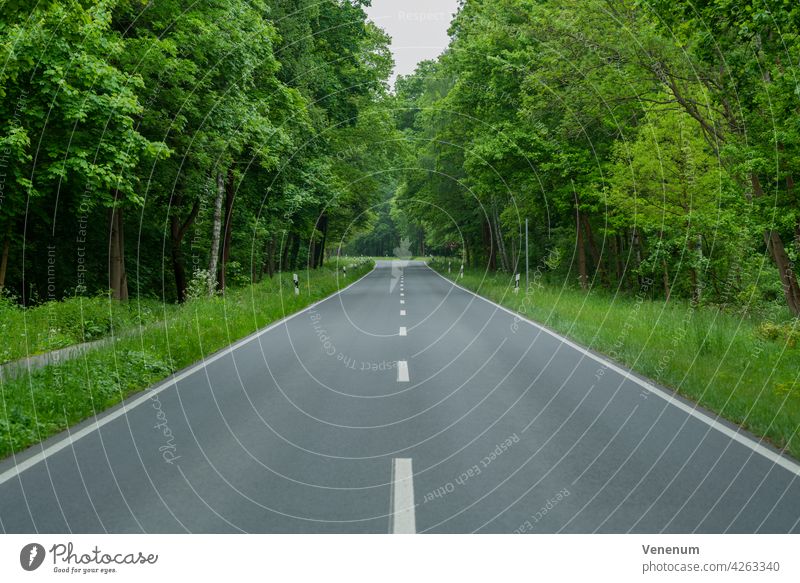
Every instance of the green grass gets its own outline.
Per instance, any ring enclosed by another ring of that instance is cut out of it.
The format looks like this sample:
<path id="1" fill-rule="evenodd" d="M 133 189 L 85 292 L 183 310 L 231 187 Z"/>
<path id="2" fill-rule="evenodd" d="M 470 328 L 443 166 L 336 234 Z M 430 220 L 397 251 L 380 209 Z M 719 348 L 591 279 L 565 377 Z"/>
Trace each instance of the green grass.
<path id="1" fill-rule="evenodd" d="M 800 351 L 797 340 L 800 335 L 800 321 L 766 322 L 725 312 L 713 307 L 693 306 L 687 301 L 673 299 L 667 303 L 602 291 L 584 292 L 578 289 L 532 284 L 527 294 L 514 294 L 511 276 L 467 270 L 459 284 L 554 330 L 627 366 L 711 410 L 800 459 Z M 446 263 L 432 263 L 445 277 L 456 278 L 458 273 L 447 274 Z"/>
<path id="2" fill-rule="evenodd" d="M 76 297 L 60 301 L 52 301 L 29 308 L 23 308 L 7 298 L 0 298 L 0 364 L 73 345 L 123 333 L 124 331 L 164 319 L 173 311 L 174 306 L 163 304 L 156 300 L 145 300 L 123 303 L 113 301 L 106 297 Z"/>
<path id="3" fill-rule="evenodd" d="M 195 299 L 180 306 L 169 306 L 167 320 L 132 330 L 112 344 L 89 351 L 85 356 L 42 368 L 15 379 L 0 382 L 0 459 L 19 451 L 116 404 L 132 394 L 142 390 L 175 372 L 283 317 L 296 312 L 356 280 L 372 268 L 373 262 L 366 261 L 349 271 L 346 281 L 338 281 L 334 267 L 301 273 L 301 294 L 295 297 L 291 274 L 277 274 L 274 279 L 238 289 L 232 289 L 223 297 Z M 136 301 L 126 308 L 135 314 Z"/>

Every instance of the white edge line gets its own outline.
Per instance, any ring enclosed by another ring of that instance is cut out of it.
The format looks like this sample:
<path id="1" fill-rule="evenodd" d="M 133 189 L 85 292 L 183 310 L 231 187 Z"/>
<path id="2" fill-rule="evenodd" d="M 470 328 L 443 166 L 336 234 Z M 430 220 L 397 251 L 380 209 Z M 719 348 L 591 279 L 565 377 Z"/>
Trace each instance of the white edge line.
<path id="1" fill-rule="evenodd" d="M 411 458 L 394 458 L 392 464 L 391 514 L 391 533 L 396 534 L 416 534 L 413 476 L 412 462 Z"/>
<path id="2" fill-rule="evenodd" d="M 631 370 L 625 369 L 609 361 L 564 337 L 552 330 L 531 320 L 526 317 L 463 287 L 442 275 L 432 268 L 428 267 L 434 273 L 452 285 L 484 301 L 493 305 L 520 320 L 526 322 L 592 359 L 639 385 L 665 401 L 704 423 L 733 440 L 741 444 L 794 474 L 800 477 L 800 464 L 729 427 L 694 407 L 689 405 L 668 392 L 636 376 Z"/>
<path id="3" fill-rule="evenodd" d="M 94 422 L 74 433 L 69 433 L 69 427 L 65 430 L 68 435 L 40 452 L 11 467 L 0 475 L 0 485 L 1 485 L 61 450 L 71 446 L 84 437 L 122 416 L 174 385 L 244 345 L 325 302 L 336 297 L 368 276 L 376 269 L 377 263 L 370 271 L 354 282 L 332 294 L 246 337 L 232 344 L 209 357 L 205 358 L 172 377 L 164 380 L 153 388 L 143 390 L 141 395 L 117 404 L 119 408 L 105 415 L 105 411 L 94 417 Z M 34 448 L 42 445 L 40 443 L 30 446 Z"/>
<path id="4" fill-rule="evenodd" d="M 409 382 L 409 373 L 407 361 L 401 359 L 398 363 L 397 382 Z"/>

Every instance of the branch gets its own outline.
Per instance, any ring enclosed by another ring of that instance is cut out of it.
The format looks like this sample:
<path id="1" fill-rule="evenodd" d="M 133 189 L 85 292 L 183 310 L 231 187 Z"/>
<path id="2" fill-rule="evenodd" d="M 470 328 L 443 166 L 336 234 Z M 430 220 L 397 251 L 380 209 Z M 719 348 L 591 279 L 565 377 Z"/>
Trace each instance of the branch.
<path id="1" fill-rule="evenodd" d="M 197 216 L 199 212 L 200 206 L 200 200 L 196 199 L 190 212 L 186 219 L 183 223 L 179 230 L 179 239 L 182 240 L 189 228 L 193 223 Z"/>

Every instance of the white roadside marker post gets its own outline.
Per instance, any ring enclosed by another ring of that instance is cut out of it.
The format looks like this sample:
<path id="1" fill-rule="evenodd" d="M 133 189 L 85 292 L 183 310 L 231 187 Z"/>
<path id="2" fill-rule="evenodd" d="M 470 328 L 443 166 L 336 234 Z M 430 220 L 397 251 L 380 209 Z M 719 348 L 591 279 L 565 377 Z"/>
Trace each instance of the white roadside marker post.
<path id="1" fill-rule="evenodd" d="M 299 278 L 297 273 L 293 274 L 294 290 L 295 295 L 298 296 L 300 292 L 299 287 Z"/>
<path id="2" fill-rule="evenodd" d="M 459 279 L 463 279 L 464 275 L 464 266 L 462 262 L 460 269 Z"/>
<path id="3" fill-rule="evenodd" d="M 520 275 L 518 272 L 515 277 L 515 284 L 514 293 L 517 294 L 519 293 L 520 281 Z"/>
<path id="4" fill-rule="evenodd" d="M 451 263 L 452 262 L 448 261 L 448 273 L 451 273 Z"/>
<path id="5" fill-rule="evenodd" d="M 345 266 L 343 266 L 343 277 L 346 278 L 347 276 L 347 267 Z"/>

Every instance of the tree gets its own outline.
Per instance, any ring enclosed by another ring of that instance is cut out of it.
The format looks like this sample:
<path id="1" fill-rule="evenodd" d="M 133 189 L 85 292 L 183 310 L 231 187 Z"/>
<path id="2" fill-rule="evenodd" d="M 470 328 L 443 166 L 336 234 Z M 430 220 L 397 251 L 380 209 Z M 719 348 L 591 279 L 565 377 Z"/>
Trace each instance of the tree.
<path id="1" fill-rule="evenodd" d="M 162 144 L 146 139 L 135 128 L 135 119 L 143 110 L 134 90 L 142 85 L 141 77 L 121 71 L 108 61 L 124 49 L 119 37 L 110 29 L 113 0 L 102 0 L 86 6 L 75 0 L 65 2 L 39 3 L 27 13 L 13 13 L 3 30 L 2 59 L 6 65 L 0 73 L 2 92 L 3 145 L 11 151 L 14 180 L 7 193 L 10 203 L 3 206 L 4 260 L 6 266 L 12 231 L 25 227 L 31 216 L 19 214 L 28 207 L 40 212 L 40 217 L 52 223 L 61 209 L 68 208 L 82 221 L 96 208 L 108 208 L 108 285 L 115 299 L 127 299 L 127 289 L 122 222 L 123 208 L 142 203 L 136 192 L 136 169 L 141 159 L 153 159 L 166 152 Z M 40 200 L 38 205 L 29 206 L 32 200 Z"/>

